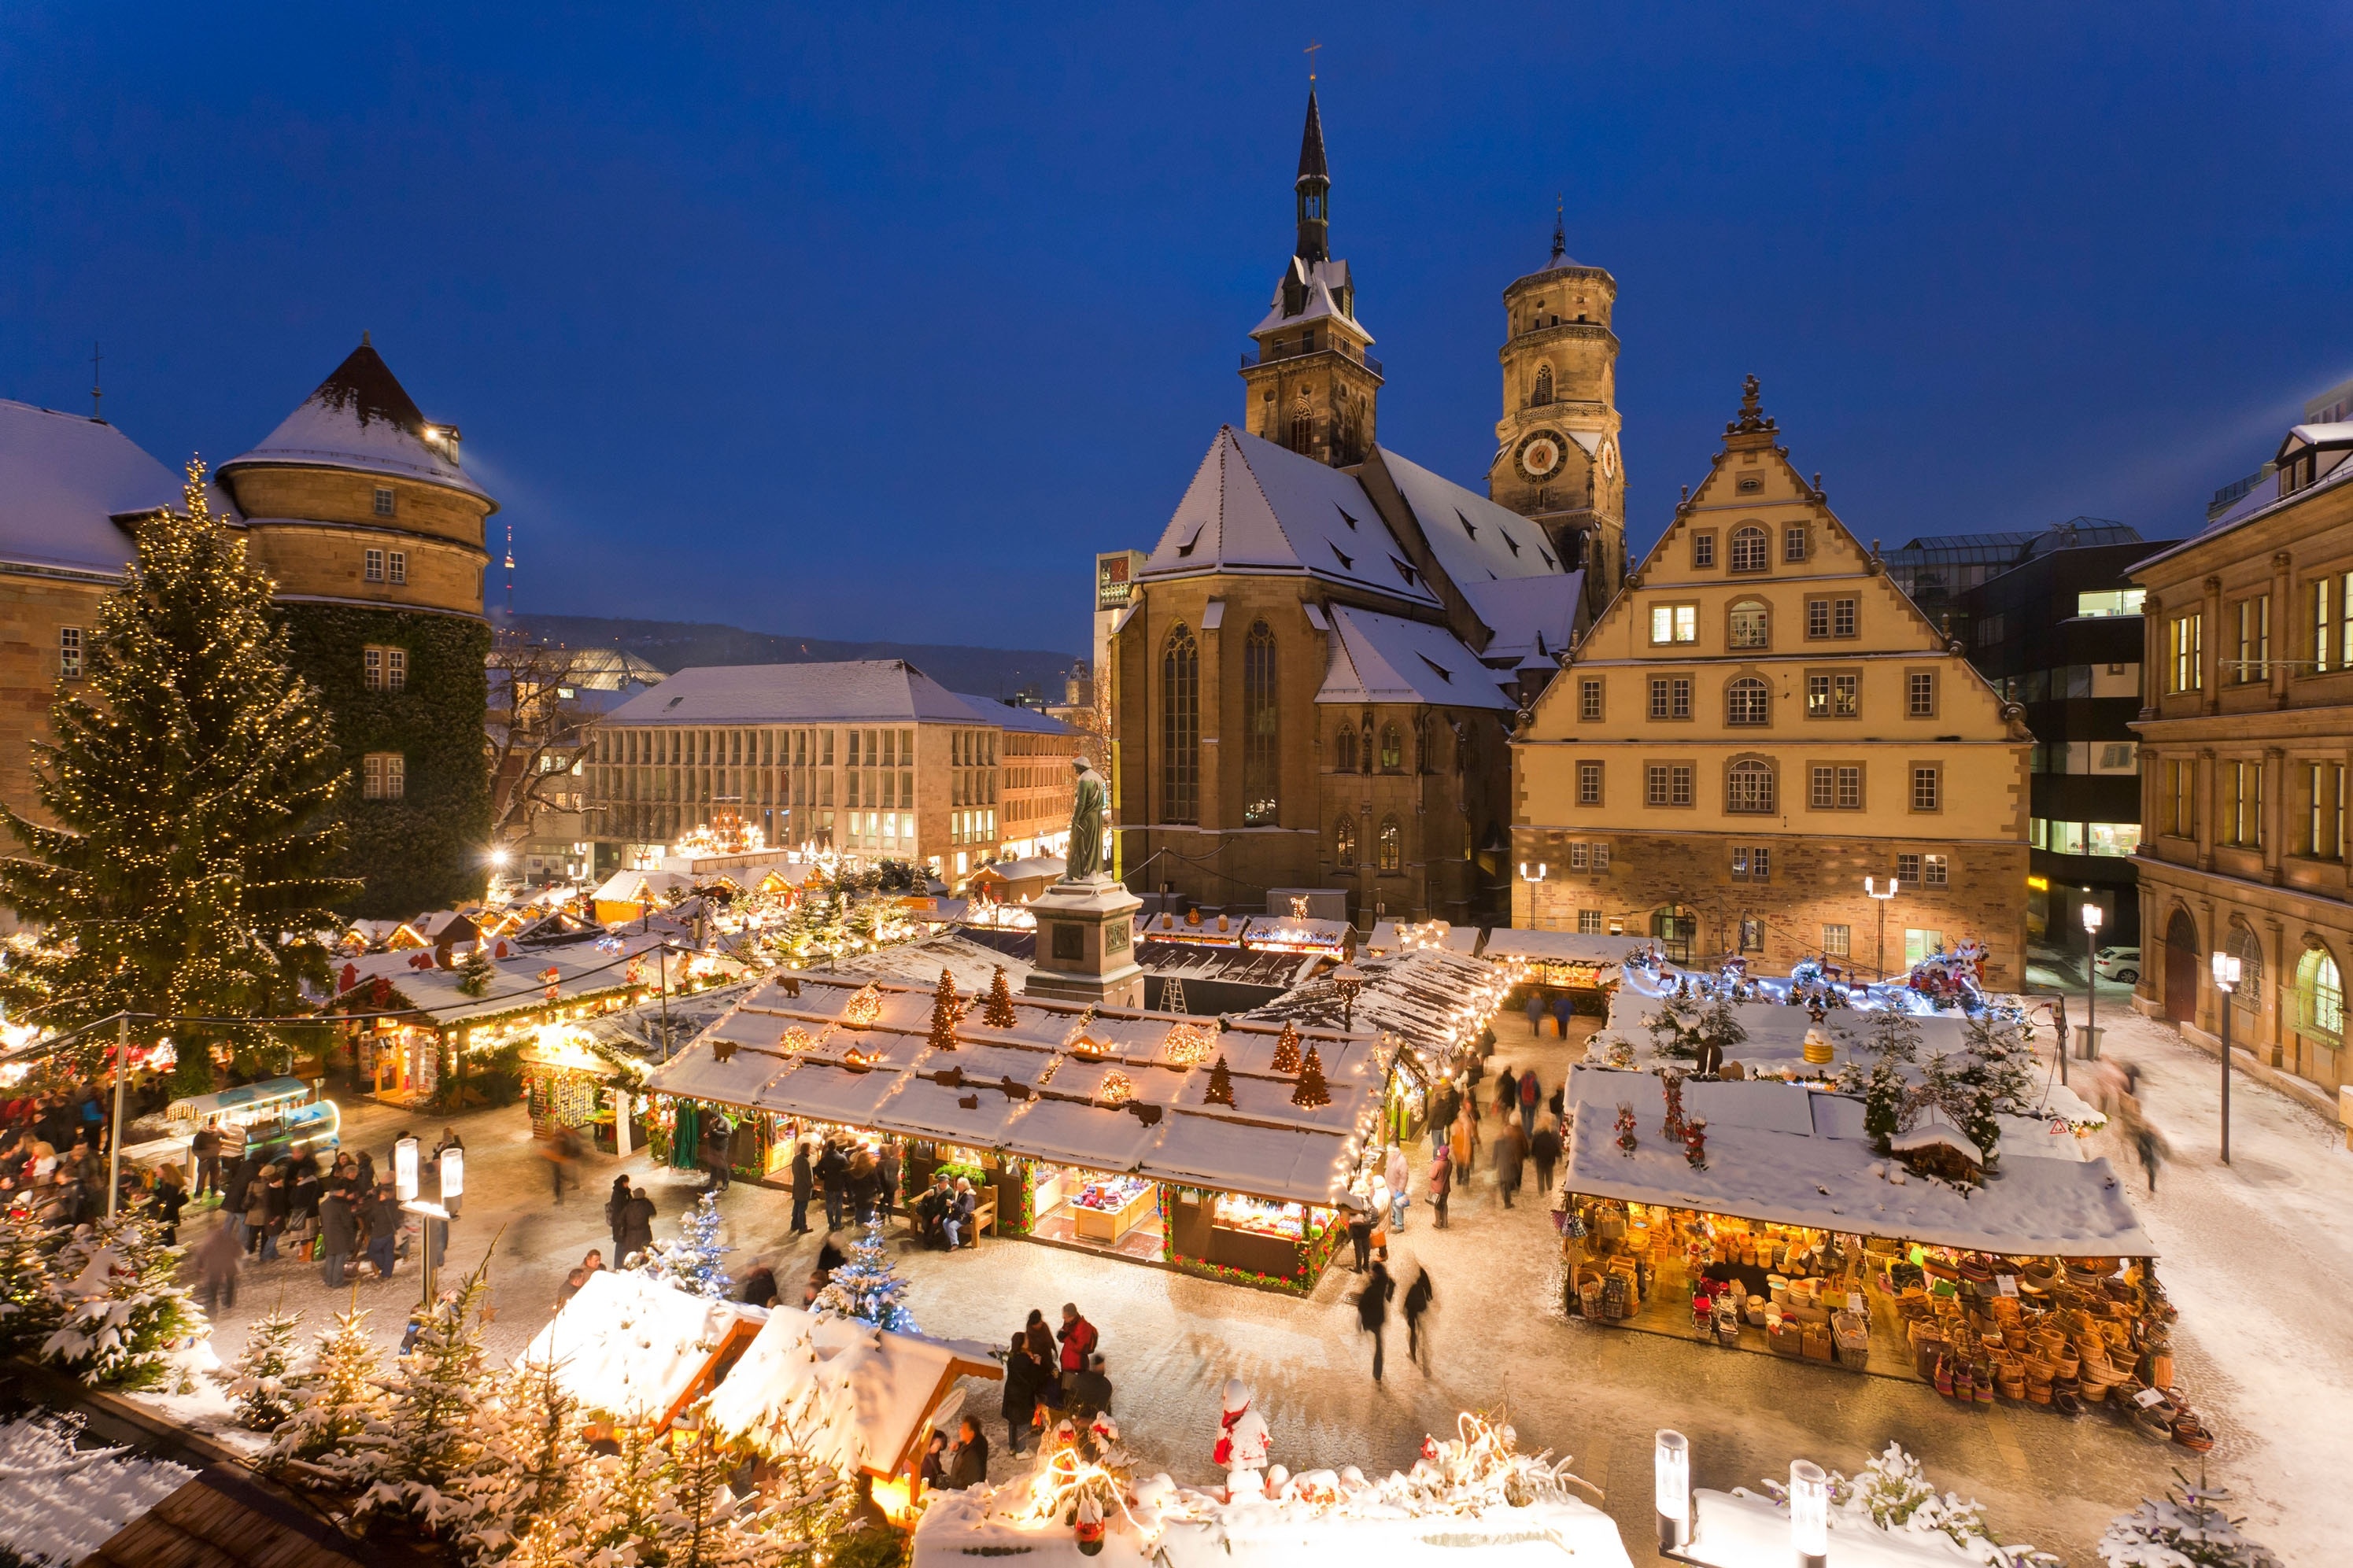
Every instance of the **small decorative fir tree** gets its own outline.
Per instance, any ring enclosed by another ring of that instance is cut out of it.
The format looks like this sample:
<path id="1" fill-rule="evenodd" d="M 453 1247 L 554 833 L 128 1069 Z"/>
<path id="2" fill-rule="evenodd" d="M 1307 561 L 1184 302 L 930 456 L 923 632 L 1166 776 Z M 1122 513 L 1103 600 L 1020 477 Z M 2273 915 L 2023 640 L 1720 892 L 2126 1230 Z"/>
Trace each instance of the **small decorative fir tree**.
<path id="1" fill-rule="evenodd" d="M 1330 1104 L 1330 1095 L 1316 1047 L 1311 1043 L 1300 1066 L 1298 1079 L 1290 1101 L 1295 1106 L 1307 1109 L 1318 1108 Z"/>
<path id="2" fill-rule="evenodd" d="M 154 1225 L 142 1215 L 128 1213 L 78 1228 L 52 1259 L 48 1293 L 59 1321 L 41 1345 L 40 1359 L 64 1366 L 93 1386 L 132 1389 L 168 1387 L 183 1392 L 192 1380 L 172 1364 L 172 1353 L 185 1342 L 209 1336 L 210 1326 L 187 1290 L 175 1279 L 181 1248 L 164 1246 Z"/>
<path id="3" fill-rule="evenodd" d="M 656 1241 L 635 1266 L 652 1277 L 685 1291 L 714 1300 L 727 1300 L 734 1283 L 721 1265 L 720 1260 L 732 1248 L 721 1239 L 722 1222 L 714 1193 L 705 1192 L 682 1219 L 678 1238 Z"/>
<path id="4" fill-rule="evenodd" d="M 1285 1021 L 1273 1054 L 1271 1067 L 1276 1073 L 1289 1074 L 1297 1072 L 1301 1067 L 1300 1035 L 1294 1022 Z"/>
<path id="5" fill-rule="evenodd" d="M 351 1310 L 335 1313 L 334 1327 L 320 1334 L 314 1366 L 303 1380 L 303 1400 L 275 1432 L 260 1460 L 266 1470 L 290 1470 L 290 1478 L 310 1484 L 364 1484 L 373 1479 L 375 1452 L 361 1443 L 381 1418 L 389 1401 L 378 1384 L 382 1358 L 365 1327 L 368 1312 L 357 1307 L 355 1288 Z"/>
<path id="6" fill-rule="evenodd" d="M 0 1205 L 0 1354 L 41 1342 L 57 1325 L 62 1315 L 62 1309 L 49 1291 L 50 1260 L 59 1243 L 58 1232 L 38 1223 L 32 1214 Z"/>
<path id="7" fill-rule="evenodd" d="M 494 1560 L 516 1552 L 542 1521 L 562 1526 L 590 1483 L 594 1458 L 587 1446 L 581 1402 L 564 1385 L 556 1361 L 543 1356 L 529 1358 L 501 1382 L 498 1394 L 486 1411 L 482 1475 L 473 1492 L 478 1507 L 460 1543 L 469 1552 Z M 576 1536 L 565 1535 L 562 1544 L 576 1547 Z"/>
<path id="8" fill-rule="evenodd" d="M 931 1016 L 928 1043 L 932 1048 L 952 1052 L 956 1048 L 955 1030 L 963 1010 L 950 971 L 943 967 L 935 992 Z"/>
<path id="9" fill-rule="evenodd" d="M 489 1422 L 484 1409 L 488 1378 L 478 1312 L 487 1289 L 488 1255 L 470 1275 L 427 1313 L 409 1352 L 396 1365 L 387 1407 L 370 1425 L 363 1444 L 375 1451 L 374 1476 L 356 1501 L 353 1514 L 364 1525 L 397 1523 L 429 1536 L 468 1531 L 480 1512 Z"/>
<path id="10" fill-rule="evenodd" d="M 1017 1021 L 1012 997 L 1005 969 L 996 965 L 987 1000 L 984 1019 L 991 1027 L 1012 1028 Z"/>
<path id="11" fill-rule="evenodd" d="M 1213 1063 L 1204 1094 L 1204 1103 L 1233 1107 L 1234 1103 L 1231 1074 L 1225 1058 L 1221 1052 Z"/>
<path id="12" fill-rule="evenodd" d="M 2097 1548 L 2108 1568 L 2283 1568 L 2281 1559 L 2267 1548 L 2245 1537 L 2222 1509 L 2230 1495 L 2225 1488 L 2207 1484 L 2202 1477 L 2194 1486 L 2177 1470 L 2178 1484 L 2162 1499 L 2144 1499 L 2139 1508 L 2113 1520 Z"/>
<path id="13" fill-rule="evenodd" d="M 294 1372 L 296 1335 L 301 1321 L 300 1311 L 287 1312 L 281 1300 L 250 1327 L 244 1349 L 230 1368 L 226 1388 L 237 1409 L 239 1424 L 257 1431 L 274 1431 L 283 1425 L 303 1403 L 303 1379 Z"/>
<path id="14" fill-rule="evenodd" d="M 496 977 L 496 972 L 483 942 L 478 942 L 459 967 L 459 989 L 470 997 L 480 997 L 488 994 Z"/>
<path id="15" fill-rule="evenodd" d="M 1852 1058 L 1841 1074 L 1841 1089 L 1862 1096 L 1865 1104 L 1865 1130 L 1882 1153 L 1887 1152 L 1892 1139 L 1901 1129 L 1910 1088 L 1903 1068 L 1917 1060 L 1921 1037 L 1909 1015 L 1892 1007 L 1874 1012 L 1869 1026 L 1867 1047 L 1873 1059 L 1868 1069 Z"/>
<path id="16" fill-rule="evenodd" d="M 202 464 L 189 464 L 183 510 L 140 522 L 124 584 L 100 604 L 84 680 L 60 687 L 48 716 L 52 739 L 32 742 L 33 793 L 52 827 L 0 804 L 0 820 L 27 853 L 0 864 L 0 900 L 47 937 L 26 964 L 25 983 L 55 997 L 47 1020 L 64 1026 L 116 1013 L 249 1017 L 288 1013 L 301 1005 L 304 982 L 322 991 L 331 984 L 326 948 L 313 933 L 337 928 L 331 906 L 359 892 L 359 883 L 329 874 L 345 839 L 335 800 L 345 775 L 319 694 L 289 667 L 287 631 L 272 618 L 272 583 L 248 562 L 245 541 L 209 510 Z M 213 1063 L 184 1039 L 174 1082 L 183 1093 L 210 1091 Z M 225 1031 L 238 1049 L 260 1054 L 278 1044 L 261 1026 L 229 1025 Z"/>
<path id="17" fill-rule="evenodd" d="M 847 1260 L 837 1268 L 814 1302 L 815 1310 L 866 1322 L 887 1331 L 913 1334 L 920 1331 L 902 1300 L 907 1282 L 898 1275 L 879 1217 L 869 1221 L 861 1236 L 852 1243 Z"/>
<path id="18" fill-rule="evenodd" d="M 1727 1053 L 1746 1041 L 1747 1035 L 1728 998 L 1718 996 L 1699 1018 L 1696 1026 L 1698 1069 L 1704 1076 L 1711 1076 L 1721 1069 Z"/>

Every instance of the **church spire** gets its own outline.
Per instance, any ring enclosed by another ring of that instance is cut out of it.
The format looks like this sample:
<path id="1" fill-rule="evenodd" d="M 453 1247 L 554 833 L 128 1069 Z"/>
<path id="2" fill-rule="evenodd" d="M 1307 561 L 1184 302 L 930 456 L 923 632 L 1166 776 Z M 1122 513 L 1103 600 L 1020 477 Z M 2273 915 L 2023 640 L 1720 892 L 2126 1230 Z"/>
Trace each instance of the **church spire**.
<path id="1" fill-rule="evenodd" d="M 1311 264 L 1329 259 L 1328 220 L 1328 195 L 1330 181 L 1316 94 L 1311 86 L 1295 188 L 1297 202 L 1297 258 Z"/>
<path id="2" fill-rule="evenodd" d="M 1556 268 L 1562 265 L 1567 256 L 1565 232 L 1565 195 L 1556 197 L 1556 226 L 1552 235 L 1549 259 L 1550 266 Z"/>

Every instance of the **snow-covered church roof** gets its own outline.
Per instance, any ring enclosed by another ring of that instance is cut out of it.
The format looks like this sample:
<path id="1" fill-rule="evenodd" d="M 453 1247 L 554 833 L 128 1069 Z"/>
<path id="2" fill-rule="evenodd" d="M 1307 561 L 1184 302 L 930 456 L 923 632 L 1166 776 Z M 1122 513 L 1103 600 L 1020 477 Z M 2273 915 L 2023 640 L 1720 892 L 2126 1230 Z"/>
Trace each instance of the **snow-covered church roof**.
<path id="1" fill-rule="evenodd" d="M 1525 578 L 1561 579 L 1560 563 L 1544 530 L 1537 523 L 1383 447 L 1375 458 L 1413 512 L 1446 574 L 1467 592 L 1474 584 Z"/>
<path id="2" fill-rule="evenodd" d="M 1319 704 L 1409 703 L 1510 710 L 1515 706 L 1503 694 L 1495 674 L 1444 627 L 1340 605 L 1330 611 L 1332 628 L 1325 679 L 1315 699 Z"/>
<path id="3" fill-rule="evenodd" d="M 1343 259 L 1327 258 L 1311 262 L 1294 256 L 1288 263 L 1284 279 L 1277 284 L 1269 313 L 1251 331 L 1253 336 L 1278 331 L 1293 325 L 1303 326 L 1319 320 L 1335 319 L 1344 321 L 1366 345 L 1374 341 L 1349 311 L 1342 308 L 1341 297 L 1350 287 L 1349 265 Z M 1303 306 L 1298 312 L 1285 313 L 1286 292 L 1295 286 L 1303 291 Z"/>
<path id="4" fill-rule="evenodd" d="M 362 343 L 258 447 L 220 466 L 225 473 L 241 467 L 282 466 L 334 468 L 434 483 L 489 500 L 487 494 L 459 467 L 454 432 L 436 436 L 442 427 L 428 426 L 420 410 L 364 334 Z"/>

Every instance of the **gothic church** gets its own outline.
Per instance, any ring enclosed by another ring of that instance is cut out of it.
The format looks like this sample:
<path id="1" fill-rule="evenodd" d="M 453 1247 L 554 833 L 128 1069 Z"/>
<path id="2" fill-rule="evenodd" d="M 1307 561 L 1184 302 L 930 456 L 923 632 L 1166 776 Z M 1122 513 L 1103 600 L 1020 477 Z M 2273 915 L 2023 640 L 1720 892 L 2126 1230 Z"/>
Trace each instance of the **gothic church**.
<path id="1" fill-rule="evenodd" d="M 1243 367 L 1244 418 L 1219 430 L 1113 626 L 1107 650 L 1116 734 L 1112 762 L 1121 870 L 1134 889 L 1207 909 L 1281 912 L 1295 890 L 1342 889 L 1351 916 L 1462 921 L 1507 909 L 1511 726 L 1625 574 L 1624 479 L 1614 397 L 1613 278 L 1568 259 L 1557 226 L 1547 266 L 1508 285 L 1499 440 L 1483 496 L 1418 466 L 1377 443 L 1377 397 L 1385 380 L 1348 263 L 1331 255 L 1328 167 L 1317 100 L 1311 90 L 1295 186 L 1296 240 Z"/>

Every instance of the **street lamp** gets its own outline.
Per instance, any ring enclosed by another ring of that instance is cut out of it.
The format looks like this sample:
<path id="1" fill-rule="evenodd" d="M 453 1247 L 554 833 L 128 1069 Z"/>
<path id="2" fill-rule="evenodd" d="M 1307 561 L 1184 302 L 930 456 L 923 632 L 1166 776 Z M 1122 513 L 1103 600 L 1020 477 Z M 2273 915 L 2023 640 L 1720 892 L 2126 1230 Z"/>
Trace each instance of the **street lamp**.
<path id="1" fill-rule="evenodd" d="M 423 1219 L 422 1274 L 423 1303 L 428 1311 L 435 1302 L 437 1254 L 463 1185 L 463 1150 L 454 1144 L 442 1150 L 438 1158 L 442 1202 L 431 1203 L 419 1199 L 420 1153 L 418 1140 L 412 1136 L 396 1141 L 394 1150 L 395 1186 L 400 1208 Z"/>
<path id="2" fill-rule="evenodd" d="M 1689 1441 L 1683 1434 L 1671 1429 L 1659 1429 L 1654 1440 L 1654 1501 L 1659 1551 L 1667 1555 L 1689 1544 L 1691 1538 Z"/>
<path id="3" fill-rule="evenodd" d="M 396 1193 L 399 1202 L 404 1205 L 416 1200 L 419 1190 L 419 1142 L 413 1135 L 398 1140 L 394 1150 Z"/>
<path id="4" fill-rule="evenodd" d="M 1797 1460 L 1791 1463 L 1788 1491 L 1792 1543 L 1799 1568 L 1826 1568 L 1827 1552 L 1829 1490 L 1826 1473 L 1810 1461 Z"/>
<path id="5" fill-rule="evenodd" d="M 2081 920 L 2086 933 L 2087 953 L 2087 1016 L 2084 1048 L 2087 1059 L 2096 1054 L 2097 1039 L 2096 1018 L 2097 934 L 2104 921 L 2104 910 L 2098 903 L 2086 901 L 2080 909 Z M 2063 1038 L 2061 1053 L 2061 1081 L 2066 1083 L 2065 1044 Z"/>
<path id="6" fill-rule="evenodd" d="M 1877 903 L 1878 909 L 1876 964 L 1879 981 L 1883 983 L 1885 978 L 1884 959 L 1884 924 L 1887 902 L 1896 895 L 1899 886 L 1896 879 L 1889 878 L 1884 893 L 1877 890 L 1874 878 L 1866 876 L 1865 880 L 1866 894 Z"/>
<path id="7" fill-rule="evenodd" d="M 2221 1159 L 2227 1165 L 2230 1161 L 2231 1017 L 2234 992 L 2242 978 L 2242 960 L 2220 950 L 2211 955 L 2212 980 L 2221 997 Z"/>
<path id="8" fill-rule="evenodd" d="M 1333 972 L 1331 978 L 1344 1007 L 1344 1032 L 1353 1033 L 1353 1005 L 1364 984 L 1365 976 L 1351 964 L 1343 963 Z"/>

